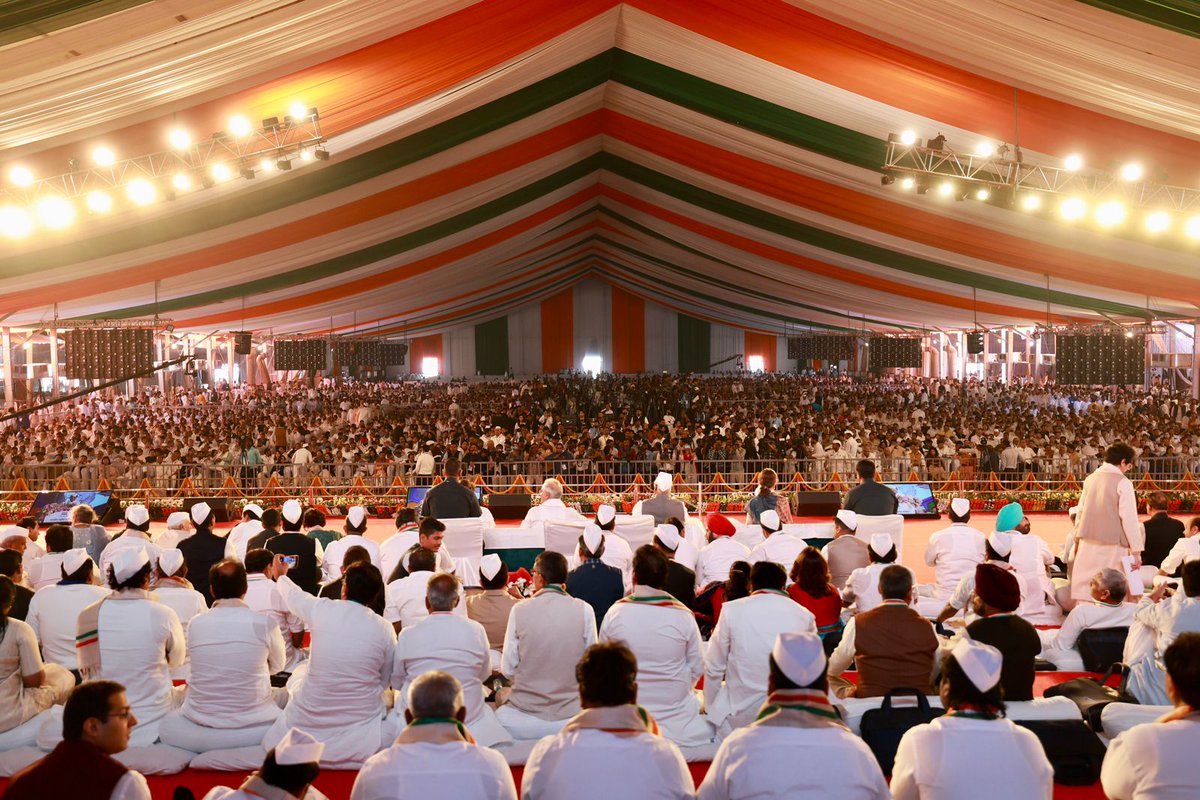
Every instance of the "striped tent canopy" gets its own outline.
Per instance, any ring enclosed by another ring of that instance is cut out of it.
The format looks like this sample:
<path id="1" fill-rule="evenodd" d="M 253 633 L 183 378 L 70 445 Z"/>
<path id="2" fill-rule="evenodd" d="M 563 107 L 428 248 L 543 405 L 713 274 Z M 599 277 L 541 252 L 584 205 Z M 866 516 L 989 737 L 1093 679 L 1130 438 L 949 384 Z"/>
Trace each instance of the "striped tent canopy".
<path id="1" fill-rule="evenodd" d="M 983 325 L 1196 318 L 1200 301 L 1199 247 L 1176 230 L 1150 238 L 1133 219 L 1114 231 L 981 201 L 953 202 L 880 184 L 887 134 L 909 129 L 967 152 L 981 139 L 1020 145 L 1026 163 L 1056 166 L 1075 151 L 1098 171 L 1137 159 L 1156 182 L 1200 187 L 1200 24 L 1191 1 L 949 0 L 508 0 L 101 0 L 31 4 L 0 19 L 0 170 L 21 163 L 40 175 L 57 174 L 101 143 L 126 157 L 163 150 L 165 131 L 178 124 L 205 136 L 237 112 L 255 120 L 283 113 L 296 100 L 318 108 L 331 159 L 181 194 L 174 201 L 78 220 L 71 228 L 0 241 L 0 312 L 6 325 L 35 325 L 51 319 L 169 317 L 183 330 L 438 332 L 487 321 L 595 278 L 617 293 L 753 332 L 778 333 L 791 328 L 896 330 Z"/>

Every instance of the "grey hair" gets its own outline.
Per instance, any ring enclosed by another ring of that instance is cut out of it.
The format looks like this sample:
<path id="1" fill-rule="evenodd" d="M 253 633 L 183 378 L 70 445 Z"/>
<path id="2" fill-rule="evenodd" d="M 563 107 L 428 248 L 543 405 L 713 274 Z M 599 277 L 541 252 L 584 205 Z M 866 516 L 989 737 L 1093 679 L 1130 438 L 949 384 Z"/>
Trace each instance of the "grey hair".
<path id="1" fill-rule="evenodd" d="M 464 705 L 462 686 L 453 675 L 443 671 L 429 671 L 418 676 L 410 685 L 408 692 L 407 705 L 414 718 L 453 718 Z"/>
<path id="2" fill-rule="evenodd" d="M 542 492 L 547 495 L 549 499 L 556 499 L 561 498 L 563 491 L 562 485 L 556 478 L 549 478 L 544 481 L 541 488 Z"/>
<path id="3" fill-rule="evenodd" d="M 1099 571 L 1097 576 L 1102 586 L 1109 592 L 1110 598 L 1113 602 L 1120 602 L 1124 600 L 1128 593 L 1128 585 L 1126 577 L 1122 571 L 1110 568 L 1106 568 Z"/>
<path id="4" fill-rule="evenodd" d="M 445 612 L 453 610 L 459 601 L 459 581 L 454 575 L 439 573 L 430 577 L 427 583 L 427 593 L 426 597 L 431 610 Z"/>

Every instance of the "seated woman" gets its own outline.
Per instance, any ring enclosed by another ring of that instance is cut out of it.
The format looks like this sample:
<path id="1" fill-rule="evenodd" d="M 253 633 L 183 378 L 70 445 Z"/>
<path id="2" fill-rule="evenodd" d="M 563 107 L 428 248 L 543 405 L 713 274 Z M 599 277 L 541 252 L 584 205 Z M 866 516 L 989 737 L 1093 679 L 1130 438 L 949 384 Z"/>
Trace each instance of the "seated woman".
<path id="1" fill-rule="evenodd" d="M 841 618 L 842 601 L 839 591 L 832 583 L 827 562 L 816 548 L 806 547 L 795 560 L 789 576 L 792 583 L 787 590 L 792 599 L 813 613 L 826 654 L 831 653 L 840 639 L 843 626 Z"/>
<path id="2" fill-rule="evenodd" d="M 64 702 L 76 682 L 70 672 L 59 664 L 44 664 L 39 653 L 37 639 L 31 627 L 26 622 L 8 617 L 15 595 L 15 584 L 6 576 L 0 576 L 0 733 L 8 732 L 27 722 L 56 704 Z M 37 737 L 34 729 L 23 744 L 31 745 Z"/>
<path id="3" fill-rule="evenodd" d="M 759 475 L 759 488 L 756 494 L 746 506 L 746 525 L 759 525 L 759 515 L 764 511 L 774 509 L 779 515 L 781 524 L 788 524 L 792 522 L 790 507 L 787 497 L 777 494 L 774 489 L 778 482 L 778 475 L 773 469 L 764 468 Z"/>

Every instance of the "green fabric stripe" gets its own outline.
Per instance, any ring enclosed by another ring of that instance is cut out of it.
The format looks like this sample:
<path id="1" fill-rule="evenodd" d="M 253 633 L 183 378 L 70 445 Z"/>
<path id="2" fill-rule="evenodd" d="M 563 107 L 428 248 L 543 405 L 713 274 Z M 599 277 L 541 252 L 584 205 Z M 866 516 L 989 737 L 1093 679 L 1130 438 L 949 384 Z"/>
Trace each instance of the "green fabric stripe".
<path id="1" fill-rule="evenodd" d="M 681 373 L 695 372 L 700 373 L 708 372 L 711 361 L 711 326 L 709 322 L 681 313 L 677 313 L 678 347 L 678 366 Z"/>
<path id="2" fill-rule="evenodd" d="M 1195 0 L 1076 0 L 1091 6 L 1163 28 L 1194 37 L 1200 37 L 1200 3 Z"/>
<path id="3" fill-rule="evenodd" d="M 508 372 L 510 364 L 509 357 L 508 316 L 503 316 L 496 319 L 476 325 L 474 329 L 476 370 L 480 375 L 503 375 Z"/>
<path id="4" fill-rule="evenodd" d="M 0 3 L 0 46 L 40 37 L 131 8 L 149 3 L 152 0 L 8 0 Z"/>

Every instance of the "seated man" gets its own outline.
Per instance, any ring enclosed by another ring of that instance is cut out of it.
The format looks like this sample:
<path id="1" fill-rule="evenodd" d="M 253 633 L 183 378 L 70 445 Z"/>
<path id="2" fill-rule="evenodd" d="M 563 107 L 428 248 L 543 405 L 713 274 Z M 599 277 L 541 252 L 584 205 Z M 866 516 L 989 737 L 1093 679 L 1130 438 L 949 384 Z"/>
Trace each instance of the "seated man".
<path id="1" fill-rule="evenodd" d="M 562 484 L 556 478 L 549 478 L 544 481 L 540 490 L 540 503 L 530 508 L 521 524 L 521 528 L 532 528 L 534 524 L 548 520 L 562 520 L 582 522 L 585 518 L 579 512 L 565 505 L 561 499 L 563 492 Z"/>
<path id="2" fill-rule="evenodd" d="M 1145 534 L 1144 547 L 1141 557 L 1143 566 L 1160 567 L 1164 558 L 1184 535 L 1184 523 L 1169 517 L 1169 501 L 1164 492 L 1156 491 L 1150 494 L 1146 500 L 1148 510 L 1151 515 L 1142 525 Z"/>
<path id="3" fill-rule="evenodd" d="M 436 553 L 421 546 L 407 554 L 405 561 L 398 565 L 406 571 L 406 576 L 388 584 L 385 590 L 385 607 L 383 615 L 384 619 L 391 623 L 396 631 L 412 626 L 429 615 L 425 600 L 428 582 L 434 575 L 448 573 L 435 573 Z M 465 603 L 454 608 L 454 613 L 467 617 Z M 461 585 L 458 590 L 462 595 Z"/>
<path id="4" fill-rule="evenodd" d="M 699 551 L 696 568 L 696 590 L 701 591 L 712 584 L 721 583 L 728 579 L 730 566 L 735 562 L 748 560 L 750 550 L 732 538 L 736 532 L 734 525 L 726 516 L 713 511 L 705 517 L 708 543 Z"/>
<path id="5" fill-rule="evenodd" d="M 829 660 L 829 678 L 834 691 L 840 697 L 879 697 L 896 688 L 913 688 L 926 695 L 933 695 L 932 680 L 936 670 L 935 657 L 940 644 L 932 624 L 911 607 L 913 596 L 913 575 L 906 567 L 890 565 L 880 573 L 879 592 L 883 599 L 881 605 L 870 611 L 855 616 L 846 624 L 842 639 Z M 840 677 L 853 661 L 859 674 L 857 686 Z"/>
<path id="6" fill-rule="evenodd" d="M 274 617 L 254 611 L 244 601 L 248 585 L 246 569 L 239 561 L 228 559 L 211 567 L 209 584 L 214 600 L 212 609 L 192 619 L 187 632 L 191 670 L 186 697 L 181 708 L 168 714 L 161 727 L 161 738 L 164 743 L 195 752 L 256 745 L 279 716 L 286 699 L 286 690 L 271 688 L 270 676 L 283 670 L 287 660 L 284 640 Z"/>
<path id="7" fill-rule="evenodd" d="M 430 489 L 426 495 L 421 507 L 420 516 L 444 519 L 477 518 L 481 516 L 481 508 L 473 490 L 459 480 L 462 464 L 455 458 L 447 458 L 443 465 L 444 480 Z"/>
<path id="8" fill-rule="evenodd" d="M 381 564 L 381 572 L 386 583 L 390 582 L 394 571 L 406 552 L 419 543 L 418 536 L 418 522 L 417 509 L 409 507 L 402 507 L 397 512 L 395 518 L 395 532 L 379 545 Z"/>
<path id="9" fill-rule="evenodd" d="M 596 509 L 595 523 L 601 530 L 604 542 L 603 552 L 599 559 L 605 564 L 614 567 L 621 571 L 625 591 L 628 592 L 632 585 L 632 562 L 633 552 L 628 542 L 623 538 L 615 533 L 616 512 L 614 507 L 610 505 L 601 505 Z"/>
<path id="10" fill-rule="evenodd" d="M 237 790 L 222 786 L 215 787 L 205 795 L 204 800 L 249 800 L 253 798 L 277 798 L 281 800 L 300 798 L 307 800 L 329 800 L 312 785 L 320 771 L 320 761 L 325 745 L 302 731 L 291 729 L 284 737 L 266 756 L 260 768 L 246 779 Z"/>
<path id="11" fill-rule="evenodd" d="M 1002 509 L 1001 516 L 1011 507 L 1016 507 L 1011 513 L 1017 520 L 1012 532 L 1012 550 L 1008 561 L 1024 581 L 1027 591 L 1019 612 L 1021 616 L 1036 624 L 1056 624 L 1062 621 L 1062 609 L 1058 605 L 1054 586 L 1047 571 L 1054 566 L 1055 558 L 1052 550 L 1043 538 L 1031 532 L 1031 522 L 1018 503 L 1010 503 Z M 1006 525 L 1012 522 L 1005 520 Z"/>
<path id="12" fill-rule="evenodd" d="M 1169 584 L 1162 583 L 1150 593 L 1142 596 L 1134 612 L 1135 625 L 1131 628 L 1126 647 L 1127 664 L 1130 668 L 1128 690 L 1144 705 L 1168 705 L 1171 701 L 1166 689 L 1163 657 L 1166 649 L 1179 635 L 1189 632 L 1200 632 L 1200 561 L 1191 561 L 1184 564 L 1182 570 L 1182 592 L 1177 591 L 1168 598 Z M 1139 642 L 1154 642 L 1152 646 L 1139 647 Z"/>
<path id="13" fill-rule="evenodd" d="M 45 538 L 48 551 L 46 555 L 30 564 L 27 570 L 27 578 L 34 593 L 45 587 L 52 586 L 62 580 L 61 565 L 66 555 L 73 547 L 73 534 L 69 526 L 63 525 L 52 525 L 46 530 Z"/>
<path id="14" fill-rule="evenodd" d="M 402 556 L 391 574 L 384 576 L 386 583 L 390 584 L 408 575 L 409 570 L 405 556 L 410 555 L 419 548 L 427 549 L 434 554 L 435 560 L 433 570 L 438 572 L 455 573 L 455 565 L 447 549 L 443 547 L 445 530 L 445 524 L 434 518 L 426 517 L 421 520 L 418 530 L 417 542 L 410 547 Z"/>
<path id="15" fill-rule="evenodd" d="M 383 725 L 385 693 L 389 686 L 395 643 L 395 631 L 367 605 L 383 590 L 378 570 L 370 565 L 357 565 L 345 571 L 342 600 L 319 599 L 294 584 L 287 576 L 288 566 L 278 554 L 272 566 L 279 576 L 277 584 L 291 611 L 303 620 L 312 635 L 311 653 L 308 662 L 292 674 L 288 686 L 290 698 L 284 713 L 262 740 L 268 750 L 281 740 L 288 728 L 298 728 L 326 744 L 322 764 L 331 768 L 355 768 L 381 747 L 392 734 Z"/>
<path id="16" fill-rule="evenodd" d="M 167 529 L 152 540 L 162 549 L 178 548 L 178 544 L 195 533 L 191 523 L 190 513 L 182 511 L 176 511 L 169 514 L 166 521 Z M 223 540 L 224 545 L 227 540 Z"/>
<path id="17" fill-rule="evenodd" d="M 302 520 L 302 529 L 306 535 L 318 541 L 323 549 L 327 549 L 330 544 L 340 539 L 342 534 L 334 530 L 326 529 L 327 519 L 325 514 L 320 508 L 308 508 L 304 513 Z"/>
<path id="18" fill-rule="evenodd" d="M 1012 547 L 1013 534 L 1006 532 L 994 532 L 989 535 L 985 544 L 986 563 L 990 563 L 1013 572 L 1017 580 L 1023 604 L 1025 603 L 1028 593 L 1024 579 L 1008 562 Z M 970 599 L 975 589 L 975 573 L 972 571 L 963 576 L 954 592 L 937 618 L 938 623 L 944 622 L 964 610 L 970 610 Z M 968 614 L 968 621 L 974 615 Z"/>
<path id="19" fill-rule="evenodd" d="M 111 566 L 118 554 L 127 549 L 138 549 L 145 550 L 152 565 L 157 559 L 161 549 L 152 543 L 148 534 L 150 526 L 150 515 L 144 504 L 129 505 L 125 510 L 125 529 L 114 537 L 105 547 L 99 559 L 98 564 L 102 580 L 106 580 Z"/>
<path id="20" fill-rule="evenodd" d="M 1175 541 L 1167 555 L 1163 558 L 1158 575 L 1164 578 L 1178 574 L 1183 562 L 1200 559 L 1200 517 L 1194 517 L 1188 524 L 1186 535 Z M 1156 583 L 1161 582 L 1156 578 Z"/>
<path id="21" fill-rule="evenodd" d="M 842 508 L 834 517 L 834 540 L 822 548 L 822 556 L 828 561 L 832 584 L 840 589 L 844 587 L 850 575 L 854 570 L 867 567 L 870 561 L 867 543 L 857 537 L 856 532 L 858 524 L 857 513 Z"/>
<path id="22" fill-rule="evenodd" d="M 524 769 L 521 796 L 527 800 L 556 800 L 562 798 L 607 800 L 619 795 L 649 798 L 691 798 L 694 787 L 692 776 L 677 746 L 660 735 L 653 716 L 638 704 L 639 666 L 631 650 L 619 641 L 590 646 L 576 668 L 581 709 L 558 734 L 542 739 L 533 750 Z"/>
<path id="23" fill-rule="evenodd" d="M 74 678 L 66 668 L 54 663 L 44 664 L 38 650 L 37 640 L 28 623 L 7 616 L 13 601 L 15 584 L 6 576 L 0 576 L 0 733 L 7 733 L 29 722 L 64 700 L 74 684 Z M 14 746 L 30 744 L 29 737 Z M 29 727 L 37 726 L 40 722 L 33 722 Z M 15 735 L 24 735 L 27 728 Z"/>
<path id="24" fill-rule="evenodd" d="M 631 513 L 635 516 L 642 515 L 654 516 L 654 525 L 662 525 L 671 517 L 686 519 L 687 509 L 683 502 L 670 496 L 673 485 L 673 476 L 669 473 L 659 471 L 653 482 L 655 494 L 647 500 L 639 500 L 634 506 Z"/>
<path id="25" fill-rule="evenodd" d="M 346 550 L 354 546 L 362 547 L 368 551 L 371 563 L 382 571 L 382 565 L 379 545 L 365 536 L 369 520 L 366 509 L 361 506 L 353 506 L 348 509 L 343 526 L 344 536 L 330 543 L 324 551 L 322 563 L 322 574 L 326 582 L 333 580 L 340 575 Z"/>
<path id="26" fill-rule="evenodd" d="M 793 534 L 782 532 L 778 513 L 771 508 L 759 515 L 759 522 L 763 532 L 764 540 L 753 548 L 748 559 L 751 564 L 761 561 L 771 561 L 787 568 L 791 566 L 799 554 L 807 545 L 805 540 Z"/>
<path id="27" fill-rule="evenodd" d="M 885 533 L 877 533 L 872 535 L 868 549 L 870 565 L 855 570 L 848 578 L 842 593 L 842 604 L 847 607 L 853 605 L 857 613 L 868 611 L 878 606 L 882 599 L 878 591 L 879 577 L 883 570 L 895 563 L 898 557 L 898 549 L 892 537 Z"/>
<path id="28" fill-rule="evenodd" d="M 1179 635 L 1163 653 L 1166 693 L 1175 708 L 1155 722 L 1139 725 L 1118 735 L 1109 745 L 1103 764 L 1101 779 L 1105 794 L 1113 800 L 1133 800 L 1137 798 L 1183 798 L 1193 796 L 1200 783 L 1200 761 L 1196 757 L 1196 749 L 1200 736 L 1200 723 L 1196 716 L 1196 709 L 1200 708 L 1200 634 L 1192 632 Z"/>
<path id="29" fill-rule="evenodd" d="M 461 688 L 454 676 L 434 670 L 416 677 L 410 684 L 404 714 L 407 724 L 391 746 L 369 758 L 357 774 L 350 800 L 425 800 L 432 797 L 443 797 L 458 800 L 516 800 L 517 794 L 511 771 L 503 756 L 494 749 L 478 746 L 464 723 L 467 713 Z"/>
<path id="30" fill-rule="evenodd" d="M 244 558 L 247 574 L 247 590 L 244 600 L 253 611 L 273 617 L 277 624 L 285 641 L 286 661 L 281 672 L 290 673 L 308 658 L 308 651 L 303 645 L 305 629 L 304 622 L 288 608 L 276 583 L 276 576 L 273 566 L 274 555 L 261 547 L 246 552 Z"/>
<path id="31" fill-rule="evenodd" d="M 319 542 L 302 533 L 300 529 L 302 522 L 302 507 L 298 501 L 290 498 L 282 507 L 283 530 L 277 535 L 269 537 L 260 546 L 275 554 L 293 557 L 295 566 L 289 566 L 290 580 L 311 595 L 316 595 L 319 589 L 321 573 L 320 565 L 323 557 L 323 549 Z M 259 546 L 257 537 L 251 541 L 251 547 Z"/>
<path id="32" fill-rule="evenodd" d="M 590 523 L 580 536 L 577 550 L 578 564 L 569 574 L 566 583 L 567 592 L 591 605 L 598 622 L 602 622 L 609 609 L 625 594 L 624 580 L 620 570 L 603 562 L 607 541 L 600 527 Z"/>
<path id="33" fill-rule="evenodd" d="M 580 708 L 573 676 L 575 668 L 585 649 L 597 640 L 595 616 L 590 605 L 567 594 L 564 586 L 567 576 L 567 560 L 559 553 L 543 552 L 536 558 L 533 568 L 534 596 L 513 606 L 505 636 L 501 673 L 512 682 L 511 689 L 502 695 L 496 717 L 515 739 L 537 739 L 557 732 Z"/>
<path id="34" fill-rule="evenodd" d="M 342 556 L 342 562 L 338 570 L 338 576 L 322 585 L 318 592 L 318 596 L 333 599 L 340 599 L 344 573 L 346 569 L 356 564 L 371 564 L 369 551 L 365 547 L 353 546 L 346 549 Z"/>
<path id="35" fill-rule="evenodd" d="M 182 552 L 176 548 L 161 550 L 152 574 L 155 588 L 153 594 L 159 601 L 174 611 L 185 634 L 185 646 L 188 623 L 196 616 L 208 610 L 208 603 L 204 595 L 195 589 L 189 579 L 189 567 Z M 187 680 L 189 675 L 189 656 L 180 667 L 173 668 L 171 673 L 174 680 Z M 207 574 L 203 581 L 207 587 Z"/>
<path id="36" fill-rule="evenodd" d="M 1069 612 L 1060 629 L 1038 631 L 1042 644 L 1041 657 L 1064 669 L 1068 666 L 1079 668 L 1078 654 L 1075 649 L 1080 633 L 1090 629 L 1129 628 L 1132 624 L 1135 605 L 1126 602 L 1127 582 L 1123 572 L 1115 569 L 1103 569 L 1094 576 L 1091 583 L 1092 603 L 1079 603 Z"/>
<path id="37" fill-rule="evenodd" d="M 985 557 L 986 535 L 968 524 L 971 517 L 970 500 L 958 496 L 951 501 L 948 515 L 952 525 L 933 534 L 925 550 L 925 563 L 935 569 L 935 581 L 929 596 L 919 597 L 918 609 L 924 616 L 933 617 L 940 612 L 955 590 L 962 577 L 973 570 Z"/>
<path id="38" fill-rule="evenodd" d="M 499 668 L 505 633 L 511 612 L 519 599 L 508 591 L 508 570 L 498 554 L 484 555 L 481 561 L 480 572 L 481 589 L 475 593 L 466 595 L 466 607 L 467 617 L 483 626 L 488 639 L 493 670 Z"/>
<path id="39" fill-rule="evenodd" d="M 207 583 L 210 568 L 224 559 L 225 538 L 212 530 L 215 519 L 215 513 L 206 502 L 200 502 L 193 505 L 190 510 L 190 518 L 195 526 L 195 532 L 181 542 L 178 548 L 187 564 L 187 570 L 193 577 L 194 589 L 202 595 L 206 605 L 212 600 Z M 167 549 L 160 544 L 161 549 Z"/>
<path id="40" fill-rule="evenodd" d="M 247 503 L 243 508 L 241 521 L 231 529 L 226 538 L 226 548 L 224 554 L 226 558 L 236 558 L 244 561 L 247 550 L 247 544 L 251 538 L 261 533 L 264 527 L 262 523 L 263 509 L 256 503 Z"/>
<path id="41" fill-rule="evenodd" d="M 427 582 L 426 605 L 429 615 L 399 632 L 394 654 L 391 681 L 401 698 L 406 697 L 412 681 L 424 672 L 441 671 L 451 674 L 459 681 L 467 708 L 466 722 L 481 745 L 490 746 L 512 739 L 497 721 L 492 708 L 485 703 L 482 683 L 492 675 L 492 668 L 486 632 L 480 624 L 453 612 L 460 601 L 459 581 L 453 576 L 442 573 L 433 575 Z"/>
<path id="42" fill-rule="evenodd" d="M 828 697 L 827 663 L 820 638 L 814 632 L 780 634 L 768 658 L 767 697 L 756 722 L 733 732 L 720 747 L 697 793 L 698 800 L 750 800 L 760 798 L 787 798 L 791 800 L 823 800 L 834 797 L 850 800 L 891 800 L 889 787 L 871 750 L 841 722 Z"/>
<path id="43" fill-rule="evenodd" d="M 634 554 L 634 586 L 632 594 L 613 605 L 600 628 L 599 639 L 603 641 L 623 640 L 638 659 L 639 696 L 642 704 L 658 721 L 666 737 L 682 746 L 696 747 L 711 743 L 713 734 L 710 724 L 701 714 L 699 700 L 693 688 L 704 670 L 701 640 L 696 620 L 691 611 L 665 592 L 664 586 L 668 570 L 667 558 L 651 545 L 643 545 Z"/>
<path id="44" fill-rule="evenodd" d="M 666 582 L 663 588 L 672 596 L 686 606 L 691 607 L 695 598 L 695 574 L 693 570 L 674 559 L 678 549 L 685 544 L 678 528 L 672 522 L 658 525 L 652 542 L 668 559 L 668 573 Z"/>
<path id="45" fill-rule="evenodd" d="M 978 618 L 964 629 L 970 639 L 996 648 L 1002 654 L 1003 662 L 1000 684 L 1006 701 L 1028 701 L 1033 699 L 1034 663 L 1041 649 L 1041 643 L 1036 629 L 1026 620 L 1014 614 L 1021 602 L 1016 574 L 987 563 L 976 566 L 975 591 L 973 608 Z"/>
<path id="46" fill-rule="evenodd" d="M 4 793 L 5 800 L 46 800 L 50 798 L 110 798 L 114 800 L 152 800 L 145 776 L 127 768 L 111 756 L 126 750 L 130 743 L 130 732 L 139 722 L 126 697 L 124 687 L 115 682 L 97 680 L 78 685 L 67 699 L 63 710 L 62 739 L 48 755 L 15 776 Z"/>
<path id="47" fill-rule="evenodd" d="M 723 604 L 721 616 L 711 637 L 705 655 L 704 695 L 707 715 L 721 736 L 726 736 L 735 728 L 750 724 L 766 699 L 768 681 L 767 666 L 771 650 L 780 635 L 816 631 L 815 616 L 783 591 L 787 577 L 782 567 L 772 562 L 760 562 L 753 565 L 750 572 L 751 595 Z"/>
<path id="48" fill-rule="evenodd" d="M 46 586 L 34 594 L 26 620 L 42 646 L 42 654 L 47 662 L 58 664 L 77 674 L 78 659 L 76 649 L 77 621 L 82 610 L 109 595 L 109 590 L 95 584 L 94 566 L 85 549 L 80 548 L 67 551 L 61 559 L 55 559 L 59 565 L 60 581 Z"/>

